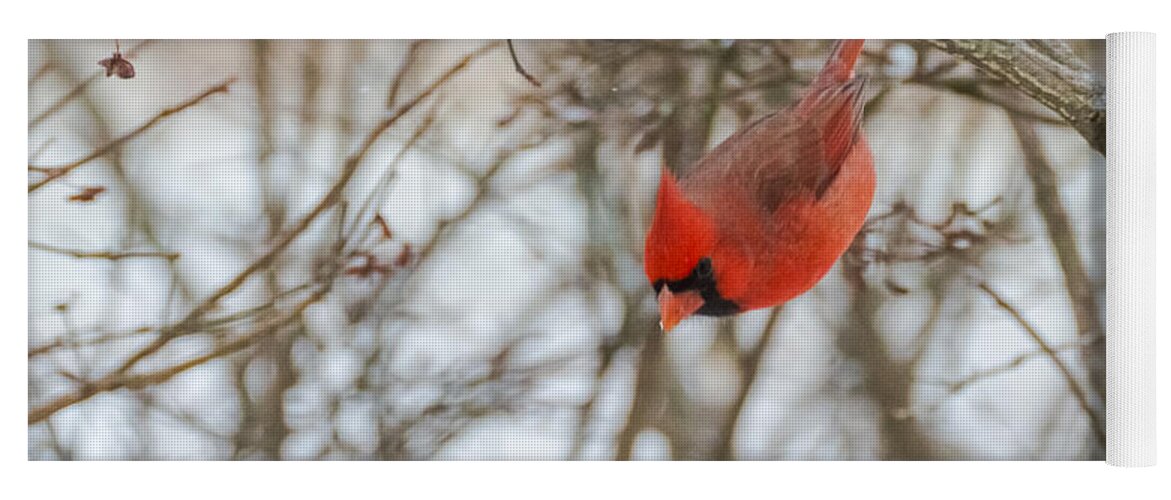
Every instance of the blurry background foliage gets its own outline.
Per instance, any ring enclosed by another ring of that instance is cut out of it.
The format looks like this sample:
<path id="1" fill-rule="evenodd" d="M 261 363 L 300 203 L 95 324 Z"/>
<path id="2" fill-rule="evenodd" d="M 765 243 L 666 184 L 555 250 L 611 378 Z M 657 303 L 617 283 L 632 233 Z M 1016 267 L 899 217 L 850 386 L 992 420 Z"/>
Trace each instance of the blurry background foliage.
<path id="1" fill-rule="evenodd" d="M 97 61 L 111 56 L 114 41 L 31 41 L 29 45 L 29 459 L 1100 459 L 1103 455 L 1100 305 L 1104 287 L 1104 159 L 1072 121 L 956 55 L 965 47 L 941 42 L 869 41 L 857 72 L 869 78 L 865 130 L 876 158 L 879 183 L 870 223 L 851 251 L 817 288 L 785 306 L 724 319 L 693 318 L 663 339 L 640 257 L 662 163 L 679 172 L 741 125 L 795 100 L 828 55 L 828 41 L 515 41 L 515 55 L 540 86 L 519 75 L 504 41 L 122 41 L 121 49 L 138 73 L 133 79 L 106 78 Z M 1100 85 L 1105 44 L 1094 41 L 1042 42 L 1078 73 Z"/>

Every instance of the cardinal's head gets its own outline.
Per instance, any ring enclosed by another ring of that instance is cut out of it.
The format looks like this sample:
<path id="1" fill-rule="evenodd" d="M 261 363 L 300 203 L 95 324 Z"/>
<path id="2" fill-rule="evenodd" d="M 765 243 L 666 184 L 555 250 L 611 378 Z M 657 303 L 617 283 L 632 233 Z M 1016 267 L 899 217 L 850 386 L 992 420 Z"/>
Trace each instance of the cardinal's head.
<path id="1" fill-rule="evenodd" d="M 716 225 L 713 219 L 684 196 L 672 175 L 664 168 L 659 186 L 655 215 L 647 237 L 644 255 L 644 269 L 656 293 L 663 331 L 668 332 L 683 320 L 692 315 L 723 316 L 737 313 L 742 309 L 733 298 L 733 291 L 743 288 L 745 278 L 740 259 L 730 252 L 733 248 L 719 244 Z"/>

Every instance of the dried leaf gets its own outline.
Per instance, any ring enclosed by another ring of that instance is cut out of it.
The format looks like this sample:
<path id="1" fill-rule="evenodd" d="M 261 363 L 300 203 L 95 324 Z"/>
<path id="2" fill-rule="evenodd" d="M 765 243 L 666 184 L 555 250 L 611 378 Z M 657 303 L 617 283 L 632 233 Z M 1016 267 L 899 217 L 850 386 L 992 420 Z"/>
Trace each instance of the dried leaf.
<path id="1" fill-rule="evenodd" d="M 103 193 L 107 189 L 103 186 L 93 186 L 84 188 L 83 191 L 68 198 L 69 201 L 80 202 L 93 202 L 99 194 Z"/>
<path id="2" fill-rule="evenodd" d="M 116 74 L 120 79 L 129 79 L 135 77 L 135 70 L 133 66 L 128 60 L 124 59 L 120 52 L 115 51 L 110 58 L 102 59 L 98 64 L 106 69 L 106 78 Z"/>

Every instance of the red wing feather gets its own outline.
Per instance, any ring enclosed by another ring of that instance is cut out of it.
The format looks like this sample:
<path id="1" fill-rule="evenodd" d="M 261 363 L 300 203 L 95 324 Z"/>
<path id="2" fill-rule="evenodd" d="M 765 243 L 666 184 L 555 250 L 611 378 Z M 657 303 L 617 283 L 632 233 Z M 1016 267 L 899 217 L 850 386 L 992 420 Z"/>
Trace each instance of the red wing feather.
<path id="1" fill-rule="evenodd" d="M 759 206 L 770 212 L 798 197 L 811 194 L 819 200 L 833 183 L 859 137 L 864 106 L 863 93 L 865 80 L 853 78 L 853 69 L 865 40 L 842 40 L 835 45 L 834 51 L 808 93 L 794 105 L 757 120 L 731 136 L 704 157 L 681 180 L 681 186 L 687 192 L 694 194 L 717 191 L 726 193 L 737 191 L 754 194 Z M 738 186 L 731 191 L 716 189 L 712 186 Z M 717 204 L 722 200 L 713 199 L 700 201 Z"/>
<path id="2" fill-rule="evenodd" d="M 688 191 L 703 190 L 703 186 L 743 183 L 747 192 L 754 193 L 760 206 L 770 212 L 799 196 L 810 192 L 819 199 L 833 183 L 858 138 L 863 108 L 861 93 L 863 82 L 857 80 L 841 85 L 837 85 L 809 95 L 798 105 L 765 117 L 735 134 L 709 153 L 681 180 Z"/>
<path id="3" fill-rule="evenodd" d="M 861 129 L 861 121 L 863 116 L 864 102 L 861 95 L 865 84 L 865 80 L 854 80 L 843 85 L 830 88 L 816 95 L 808 96 L 815 99 L 809 107 L 808 125 L 817 131 L 818 139 L 821 145 L 823 167 L 829 170 L 819 184 L 814 187 L 819 199 L 832 183 L 844 162 L 856 143 Z"/>

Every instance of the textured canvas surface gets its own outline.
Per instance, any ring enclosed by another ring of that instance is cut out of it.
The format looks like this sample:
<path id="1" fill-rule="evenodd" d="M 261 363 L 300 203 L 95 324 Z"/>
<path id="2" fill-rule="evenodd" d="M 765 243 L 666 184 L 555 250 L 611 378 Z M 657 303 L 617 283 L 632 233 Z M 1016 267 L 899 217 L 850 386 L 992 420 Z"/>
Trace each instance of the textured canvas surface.
<path id="1" fill-rule="evenodd" d="M 253 459 L 1102 460 L 1105 456 L 1106 135 L 1092 112 L 1104 103 L 1105 40 L 967 41 L 867 40 L 857 63 L 861 133 L 872 157 L 875 193 L 854 243 L 813 287 L 782 304 L 719 317 L 691 316 L 665 335 L 644 256 L 664 171 L 685 180 L 698 161 L 738 131 L 804 98 L 832 51 L 829 40 L 625 41 L 177 41 L 29 41 L 29 456 L 31 460 L 110 459 Z M 795 173 L 818 166 L 801 143 L 778 138 L 753 154 L 795 159 Z M 685 236 L 660 243 L 669 254 L 690 240 Z M 790 251 L 796 270 L 816 256 Z M 839 219 L 825 216 L 813 228 L 833 227 Z"/>

